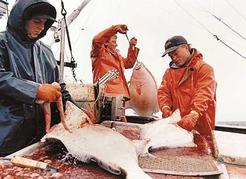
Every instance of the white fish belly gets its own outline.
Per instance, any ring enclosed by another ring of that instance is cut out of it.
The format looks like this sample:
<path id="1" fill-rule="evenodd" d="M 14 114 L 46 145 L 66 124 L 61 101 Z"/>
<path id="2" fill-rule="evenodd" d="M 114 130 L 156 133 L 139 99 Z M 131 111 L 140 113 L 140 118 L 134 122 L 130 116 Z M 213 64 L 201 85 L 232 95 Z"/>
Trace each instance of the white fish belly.
<path id="1" fill-rule="evenodd" d="M 139 115 L 148 117 L 159 111 L 157 99 L 157 85 L 155 80 L 153 76 L 149 70 L 145 67 L 143 63 L 139 62 L 138 62 L 136 66 L 134 67 L 129 86 L 130 96 L 131 99 L 129 103 L 130 103 L 130 107 Z"/>
<path id="2" fill-rule="evenodd" d="M 195 147 L 196 145 L 194 142 L 194 138 L 193 134 L 175 124 L 172 123 L 173 119 L 173 116 L 170 117 L 165 119 L 160 119 L 160 120 L 149 123 L 141 127 L 141 133 L 140 135 L 141 139 L 150 139 L 150 141 L 148 144 L 148 148 L 154 149 L 167 147 L 166 148 L 187 147 Z M 177 120 L 176 117 L 175 120 Z"/>
<path id="3" fill-rule="evenodd" d="M 84 120 L 78 113 L 83 111 L 80 111 L 73 106 L 73 107 L 66 109 L 68 110 L 65 119 L 72 132 L 71 133 L 67 131 L 59 124 L 53 127 L 50 132 L 45 135 L 42 140 L 51 139 L 55 139 L 61 141 L 67 149 L 69 153 L 77 159 L 84 162 L 88 162 L 93 161 L 97 162 L 99 166 L 110 172 L 114 174 L 121 174 L 121 172 L 125 173 L 127 178 L 150 178 L 138 165 L 138 156 L 135 147 L 131 141 L 119 133 L 109 128 L 99 125 L 89 125 L 87 124 L 81 127 L 81 120 Z"/>

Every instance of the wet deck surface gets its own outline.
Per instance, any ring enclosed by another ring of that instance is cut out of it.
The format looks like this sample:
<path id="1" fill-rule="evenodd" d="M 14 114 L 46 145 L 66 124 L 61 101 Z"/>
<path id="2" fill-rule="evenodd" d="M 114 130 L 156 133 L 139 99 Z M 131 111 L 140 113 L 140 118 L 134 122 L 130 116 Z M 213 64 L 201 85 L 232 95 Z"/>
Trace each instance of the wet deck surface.
<path id="1" fill-rule="evenodd" d="M 87 164 L 77 161 L 73 158 L 68 156 L 64 159 L 66 155 L 66 151 L 64 147 L 60 144 L 49 144 L 43 147 L 42 147 L 37 150 L 31 155 L 26 155 L 26 157 L 31 158 L 37 160 L 46 162 L 59 169 L 59 173 L 54 174 L 48 171 L 43 171 L 39 169 L 22 168 L 10 165 L 0 165 L 0 178 L 10 179 L 15 178 L 39 178 L 37 179 L 46 178 L 71 178 L 78 179 L 76 178 L 91 179 L 99 178 L 102 179 L 120 179 L 125 177 L 123 176 L 117 176 L 110 173 L 100 168 L 94 163 Z M 195 157 L 206 157 L 210 155 L 207 149 L 207 145 L 204 141 L 199 135 L 195 135 L 195 142 L 199 147 L 184 148 L 168 149 L 164 149 L 157 151 L 153 151 L 152 154 L 159 157 L 165 156 L 174 157 L 180 156 Z M 226 164 L 226 166 L 230 178 L 240 179 L 241 178 L 246 178 L 246 167 Z M 205 178 L 205 177 L 191 177 L 177 176 L 171 175 L 159 174 L 147 173 L 154 179 L 183 179 L 185 178 L 190 179 Z M 121 133 L 127 137 L 133 139 L 135 139 L 139 137 L 137 130 L 121 129 Z M 212 178 L 219 178 L 218 177 L 212 177 Z M 211 177 L 206 177 L 207 178 L 211 178 Z"/>

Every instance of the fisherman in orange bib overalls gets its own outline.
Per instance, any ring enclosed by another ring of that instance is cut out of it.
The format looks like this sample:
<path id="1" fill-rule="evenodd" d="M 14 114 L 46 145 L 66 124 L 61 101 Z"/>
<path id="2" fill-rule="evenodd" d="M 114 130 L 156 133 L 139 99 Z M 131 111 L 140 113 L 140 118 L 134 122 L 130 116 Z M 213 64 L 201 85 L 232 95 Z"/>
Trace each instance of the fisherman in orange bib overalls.
<path id="1" fill-rule="evenodd" d="M 108 81 L 105 88 L 105 93 L 110 96 L 117 96 L 122 95 L 124 99 L 123 104 L 123 108 L 125 101 L 130 100 L 130 95 L 126 79 L 124 74 L 124 70 L 133 67 L 136 61 L 139 52 L 139 48 L 135 47 L 137 43 L 137 40 L 134 36 L 130 41 L 129 46 L 128 53 L 126 58 L 122 57 L 117 48 L 117 37 L 116 35 L 118 32 L 125 35 L 128 29 L 126 25 L 121 24 L 119 25 L 115 25 L 108 28 L 98 34 L 93 38 L 92 45 L 91 55 L 92 61 L 93 81 L 95 82 L 110 70 L 116 70 L 119 74 L 118 78 Z M 122 115 L 122 121 L 126 121 L 125 115 Z"/>
<path id="2" fill-rule="evenodd" d="M 158 103 L 163 117 L 168 117 L 177 109 L 179 109 L 181 114 L 181 120 L 177 124 L 181 127 L 189 131 L 194 129 L 211 141 L 211 136 L 212 132 L 215 127 L 216 87 L 216 82 L 214 76 L 214 72 L 212 67 L 203 61 L 203 56 L 197 49 L 191 48 L 184 37 L 180 36 L 174 36 L 166 41 L 165 46 L 165 51 L 162 57 L 168 54 L 172 61 L 170 62 L 169 67 L 164 74 L 161 85 L 158 91 Z"/>

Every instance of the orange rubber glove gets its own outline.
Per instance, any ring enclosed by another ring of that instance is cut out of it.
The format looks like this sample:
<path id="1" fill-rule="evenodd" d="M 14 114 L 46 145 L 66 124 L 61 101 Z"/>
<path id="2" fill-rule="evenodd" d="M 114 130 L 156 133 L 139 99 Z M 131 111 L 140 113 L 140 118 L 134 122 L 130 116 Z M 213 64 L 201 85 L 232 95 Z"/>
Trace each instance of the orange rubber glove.
<path id="1" fill-rule="evenodd" d="M 37 96 L 36 96 L 38 103 L 41 102 L 48 102 L 48 103 L 57 101 L 61 95 L 60 89 L 61 90 L 60 86 L 58 86 L 50 84 L 41 84 L 38 89 Z"/>
<path id="2" fill-rule="evenodd" d="M 124 24 L 118 24 L 120 25 L 115 25 L 115 30 L 116 28 L 117 32 L 124 34 L 126 34 L 127 30 L 128 32 L 128 27 Z"/>
<path id="3" fill-rule="evenodd" d="M 137 44 L 137 40 L 134 36 L 132 39 L 131 37 L 130 44 L 131 47 L 135 47 Z"/>
<path id="4" fill-rule="evenodd" d="M 178 125 L 184 129 L 186 129 L 188 131 L 192 131 L 194 128 L 199 117 L 199 113 L 195 111 L 192 110 L 189 114 L 185 115 L 181 120 L 177 122 Z"/>
<path id="5" fill-rule="evenodd" d="M 162 109 L 162 116 L 163 118 L 167 118 L 167 117 L 171 116 L 172 112 L 169 106 L 164 106 Z"/>

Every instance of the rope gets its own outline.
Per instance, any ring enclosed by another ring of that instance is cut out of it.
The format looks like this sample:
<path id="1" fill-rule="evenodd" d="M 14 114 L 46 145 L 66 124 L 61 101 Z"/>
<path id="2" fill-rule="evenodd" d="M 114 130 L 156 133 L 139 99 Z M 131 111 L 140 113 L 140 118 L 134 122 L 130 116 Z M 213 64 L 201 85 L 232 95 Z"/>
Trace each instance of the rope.
<path id="1" fill-rule="evenodd" d="M 222 40 L 215 34 L 214 34 L 203 24 L 196 18 L 184 8 L 176 1 L 178 0 L 174 0 L 175 3 L 188 15 L 197 23 L 202 27 L 217 40 L 227 47 L 228 48 L 237 54 L 241 57 L 245 59 L 246 61 L 246 57 L 241 54 L 226 43 Z"/>
<path id="2" fill-rule="evenodd" d="M 236 9 L 228 0 L 225 0 L 228 4 L 240 17 L 244 19 L 245 22 L 246 20 L 245 16 Z"/>
<path id="3" fill-rule="evenodd" d="M 246 40 L 246 38 L 234 29 L 220 18 L 210 12 L 207 12 L 210 14 L 217 20 L 224 24 L 224 25 L 232 31 L 243 39 Z"/>
<path id="4" fill-rule="evenodd" d="M 64 21 L 65 25 L 66 32 L 67 36 L 68 44 L 70 52 L 71 58 L 70 62 L 72 66 L 72 68 L 71 66 L 72 72 L 73 77 L 77 83 L 77 81 L 78 81 L 76 77 L 75 69 L 77 66 L 77 64 L 76 64 L 73 56 L 71 42 L 69 32 L 67 23 L 66 18 L 67 12 L 64 6 L 63 0 L 61 0 L 61 7 L 62 5 L 61 13 L 63 16 Z"/>
<path id="5" fill-rule="evenodd" d="M 240 56 L 245 59 L 246 59 L 246 57 L 241 54 L 230 46 L 220 39 L 219 38 L 217 35 L 214 35 L 214 38 L 219 41 L 227 47 Z"/>

